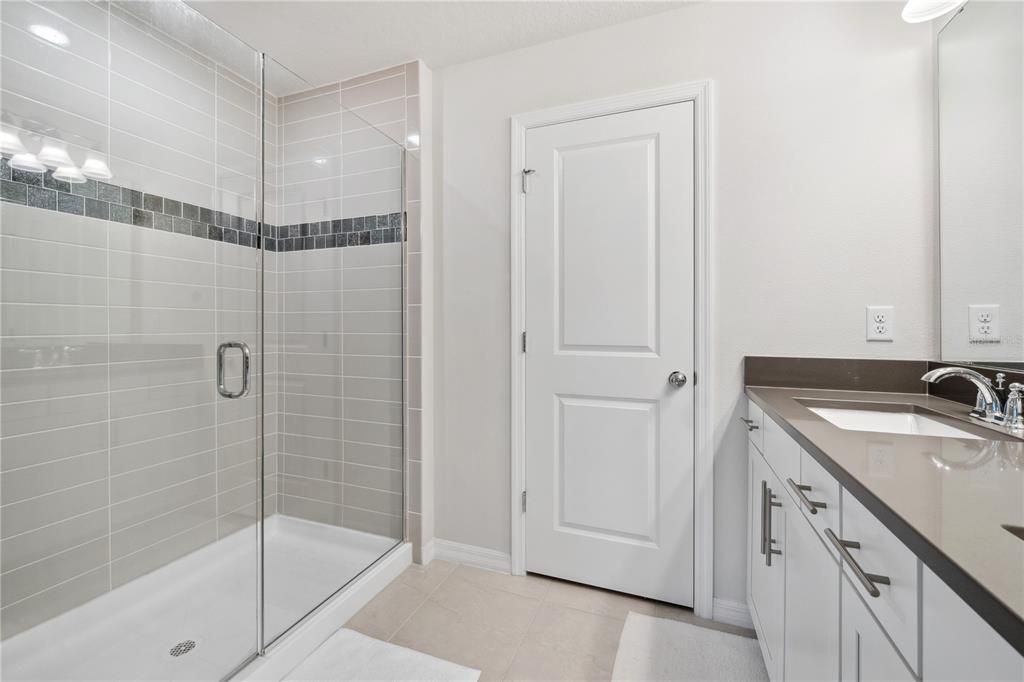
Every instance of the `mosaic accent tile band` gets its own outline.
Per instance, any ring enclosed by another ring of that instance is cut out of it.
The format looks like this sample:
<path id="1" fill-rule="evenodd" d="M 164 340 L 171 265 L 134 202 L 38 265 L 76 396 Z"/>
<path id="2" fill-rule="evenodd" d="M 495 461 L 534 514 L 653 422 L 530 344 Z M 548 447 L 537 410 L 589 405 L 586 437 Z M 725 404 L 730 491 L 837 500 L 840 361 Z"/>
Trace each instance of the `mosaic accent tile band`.
<path id="1" fill-rule="evenodd" d="M 0 157 L 0 200 L 42 209 L 101 219 L 257 248 L 259 244 L 257 221 L 92 179 L 82 183 L 73 184 L 53 178 L 53 171 L 33 172 L 11 168 L 6 157 Z M 284 252 L 398 242 L 402 239 L 402 213 L 392 213 L 279 226 L 264 224 L 267 251 Z"/>

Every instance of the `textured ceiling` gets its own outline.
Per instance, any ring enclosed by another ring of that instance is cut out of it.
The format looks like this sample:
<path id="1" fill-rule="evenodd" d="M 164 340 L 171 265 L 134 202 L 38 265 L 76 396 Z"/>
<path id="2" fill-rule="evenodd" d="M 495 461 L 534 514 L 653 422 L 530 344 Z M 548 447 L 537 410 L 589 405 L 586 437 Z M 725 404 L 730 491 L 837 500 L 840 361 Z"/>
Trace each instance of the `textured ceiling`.
<path id="1" fill-rule="evenodd" d="M 562 0 L 484 1 L 473 2 L 436 0 L 423 2 L 274 0 L 263 2 L 228 0 L 189 0 L 195 8 L 254 47 L 264 51 L 314 85 L 330 83 L 420 58 L 435 69 L 674 9 L 680 2 L 631 0 L 605 1 Z"/>

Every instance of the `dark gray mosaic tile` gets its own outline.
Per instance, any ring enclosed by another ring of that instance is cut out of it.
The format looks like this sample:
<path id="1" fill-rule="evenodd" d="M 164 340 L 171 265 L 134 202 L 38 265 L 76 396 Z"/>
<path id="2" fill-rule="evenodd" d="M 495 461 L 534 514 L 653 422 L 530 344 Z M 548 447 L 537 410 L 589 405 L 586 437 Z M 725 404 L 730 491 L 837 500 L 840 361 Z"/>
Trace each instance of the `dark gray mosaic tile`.
<path id="1" fill-rule="evenodd" d="M 315 248 L 315 237 L 311 236 L 307 236 L 302 238 L 302 248 L 307 250 Z"/>
<path id="2" fill-rule="evenodd" d="M 245 232 L 245 219 L 239 216 L 229 215 L 229 226 L 233 229 L 240 232 Z"/>
<path id="3" fill-rule="evenodd" d="M 181 214 L 184 218 L 195 221 L 200 220 L 200 210 L 198 206 L 186 203 L 182 203 L 182 210 Z"/>
<path id="4" fill-rule="evenodd" d="M 121 203 L 134 208 L 143 208 L 143 193 L 139 191 L 126 188 L 122 188 L 121 193 Z"/>
<path id="5" fill-rule="evenodd" d="M 223 241 L 223 236 L 222 231 L 224 229 L 212 224 L 207 224 L 208 234 L 208 238 L 212 240 L 219 241 Z"/>
<path id="6" fill-rule="evenodd" d="M 231 228 L 231 216 L 221 211 L 214 211 L 214 221 L 217 226 L 223 228 Z"/>
<path id="7" fill-rule="evenodd" d="M 132 224 L 132 215 L 133 209 L 129 206 L 118 204 L 110 204 L 110 219 L 116 222 L 128 224 Z"/>
<path id="8" fill-rule="evenodd" d="M 104 182 L 97 182 L 97 193 L 96 198 L 102 201 L 118 204 L 121 200 L 121 188 L 117 186 Z"/>
<path id="9" fill-rule="evenodd" d="M 85 182 L 73 184 L 71 189 L 72 193 L 83 197 L 96 198 L 97 196 L 97 184 L 95 180 L 87 178 Z"/>
<path id="10" fill-rule="evenodd" d="M 363 230 L 374 230 L 377 226 L 377 216 L 364 216 L 363 219 Z"/>
<path id="11" fill-rule="evenodd" d="M 314 248 L 322 249 L 327 248 L 327 240 L 326 236 L 322 235 L 314 237 Z"/>
<path id="12" fill-rule="evenodd" d="M 356 232 L 360 232 L 364 230 L 365 221 L 365 217 L 358 217 L 353 219 L 353 230 Z"/>
<path id="13" fill-rule="evenodd" d="M 164 198 L 163 203 L 163 213 L 177 217 L 182 217 L 182 202 L 168 198 Z"/>
<path id="14" fill-rule="evenodd" d="M 214 212 L 210 209 L 201 207 L 199 210 L 199 220 L 204 223 L 211 224 L 215 224 L 215 219 Z"/>
<path id="15" fill-rule="evenodd" d="M 14 203 L 25 204 L 27 200 L 27 186 L 23 183 L 15 182 L 7 180 L 0 180 L 0 199 Z"/>
<path id="16" fill-rule="evenodd" d="M 357 233 L 358 235 L 358 245 L 366 245 L 370 244 L 370 231 L 361 231 Z"/>
<path id="17" fill-rule="evenodd" d="M 242 231 L 238 233 L 238 244 L 242 246 L 252 247 L 256 238 L 250 233 Z"/>
<path id="18" fill-rule="evenodd" d="M 11 172 L 12 170 L 6 157 L 0 157 L 0 180 L 11 180 Z"/>
<path id="19" fill-rule="evenodd" d="M 192 236 L 197 237 L 204 238 L 204 239 L 208 237 L 208 232 L 206 224 L 196 221 L 191 221 L 191 232 Z"/>
<path id="20" fill-rule="evenodd" d="M 162 213 L 164 206 L 162 196 L 146 193 L 143 198 L 143 208 L 154 213 Z"/>
<path id="21" fill-rule="evenodd" d="M 53 190 L 31 186 L 27 186 L 26 205 L 51 210 L 56 210 L 56 192 Z"/>
<path id="22" fill-rule="evenodd" d="M 244 220 L 244 230 L 251 234 L 256 234 L 258 230 L 258 223 L 254 220 Z"/>
<path id="23" fill-rule="evenodd" d="M 52 171 L 47 171 L 43 176 L 43 186 L 49 189 L 71 193 L 72 193 L 72 186 L 69 182 L 57 179 L 53 177 Z"/>
<path id="24" fill-rule="evenodd" d="M 180 217 L 175 217 L 173 220 L 174 232 L 182 234 L 191 234 L 192 223 L 188 220 Z"/>
<path id="25" fill-rule="evenodd" d="M 12 168 L 12 179 L 13 181 L 35 186 L 43 186 L 43 173 L 21 170 L 16 168 Z"/>
<path id="26" fill-rule="evenodd" d="M 57 192 L 57 210 L 61 212 L 80 215 L 84 215 L 84 199 L 83 197 L 63 192 Z"/>
<path id="27" fill-rule="evenodd" d="M 173 223 L 173 217 L 162 213 L 153 214 L 153 227 L 156 229 L 170 232 L 174 230 Z"/>
<path id="28" fill-rule="evenodd" d="M 90 198 L 85 198 L 85 215 L 90 217 L 103 219 L 107 220 L 110 219 L 110 205 L 108 202 Z"/>
<path id="29" fill-rule="evenodd" d="M 238 244 L 238 232 L 233 229 L 225 227 L 226 228 L 222 228 L 222 241 L 227 243 Z"/>
<path id="30" fill-rule="evenodd" d="M 343 221 L 339 219 L 337 220 L 331 220 L 331 233 L 334 234 L 342 233 Z"/>
<path id="31" fill-rule="evenodd" d="M 354 223 L 355 225 L 355 220 L 351 218 L 347 218 L 342 220 L 342 231 L 346 233 L 350 233 L 355 231 Z"/>
<path id="32" fill-rule="evenodd" d="M 402 212 L 390 214 L 389 226 L 393 228 L 402 228 Z"/>
<path id="33" fill-rule="evenodd" d="M 132 215 L 132 224 L 137 226 L 150 228 L 154 227 L 154 215 L 151 211 L 138 208 L 134 208 Z"/>

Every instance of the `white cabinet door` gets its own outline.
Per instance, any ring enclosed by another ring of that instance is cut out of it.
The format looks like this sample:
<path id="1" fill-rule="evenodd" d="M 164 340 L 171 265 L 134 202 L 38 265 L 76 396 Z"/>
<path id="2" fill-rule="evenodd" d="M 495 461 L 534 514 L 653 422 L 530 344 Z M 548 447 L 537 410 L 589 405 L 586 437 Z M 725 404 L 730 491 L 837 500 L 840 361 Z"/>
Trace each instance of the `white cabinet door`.
<path id="1" fill-rule="evenodd" d="M 694 517 L 693 264 L 693 104 L 685 102 L 530 129 L 526 139 L 526 161 L 534 171 L 525 200 L 526 320 L 526 473 L 529 504 L 526 516 L 526 570 L 682 605 L 693 605 Z"/>
<path id="2" fill-rule="evenodd" d="M 929 569 L 924 568 L 922 582 L 923 612 L 922 622 L 923 652 L 922 673 L 925 680 L 1024 681 L 1024 658 L 1001 636 Z"/>
<path id="3" fill-rule="evenodd" d="M 808 521 L 801 513 L 786 514 L 785 595 L 785 639 L 784 650 L 785 678 L 786 682 L 837 680 L 839 675 L 839 613 L 841 573 L 839 563 L 825 547 Z"/>
<path id="4" fill-rule="evenodd" d="M 841 677 L 842 681 L 912 682 L 915 678 L 883 630 L 866 607 L 845 575 L 842 580 L 841 615 Z"/>
<path id="5" fill-rule="evenodd" d="M 748 599 L 768 673 L 774 682 L 781 680 L 783 676 L 785 561 L 785 522 L 789 498 L 783 492 L 777 478 L 751 442 L 748 446 L 750 466 L 748 478 L 750 482 L 749 561 L 749 580 Z"/>

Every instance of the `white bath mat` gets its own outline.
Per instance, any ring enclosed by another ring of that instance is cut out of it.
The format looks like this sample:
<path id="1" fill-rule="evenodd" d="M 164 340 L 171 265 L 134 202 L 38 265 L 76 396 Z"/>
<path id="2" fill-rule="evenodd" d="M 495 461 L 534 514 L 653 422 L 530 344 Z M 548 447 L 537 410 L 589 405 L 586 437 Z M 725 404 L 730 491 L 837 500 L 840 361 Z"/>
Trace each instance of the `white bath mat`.
<path id="1" fill-rule="evenodd" d="M 672 620 L 661 619 L 630 612 L 625 623 L 614 665 L 612 679 L 624 681 L 669 680 L 683 682 L 710 681 L 765 681 L 769 679 L 762 658 L 759 646 L 756 640 Z"/>
<path id="2" fill-rule="evenodd" d="M 439 681 L 458 680 L 477 681 L 481 672 L 416 651 L 378 640 L 348 629 L 340 629 L 285 677 L 287 681 L 311 681 L 402 680 L 435 680 Z"/>

